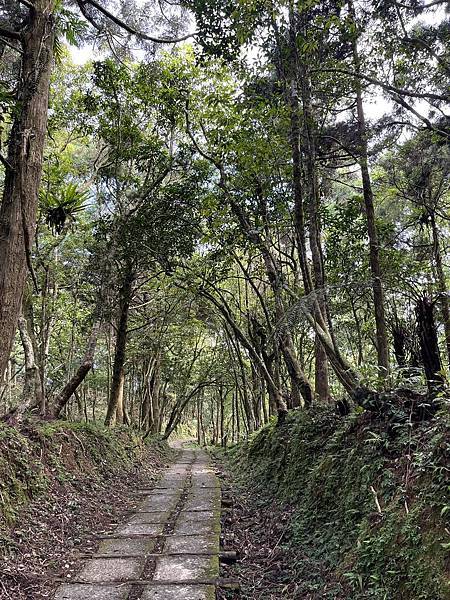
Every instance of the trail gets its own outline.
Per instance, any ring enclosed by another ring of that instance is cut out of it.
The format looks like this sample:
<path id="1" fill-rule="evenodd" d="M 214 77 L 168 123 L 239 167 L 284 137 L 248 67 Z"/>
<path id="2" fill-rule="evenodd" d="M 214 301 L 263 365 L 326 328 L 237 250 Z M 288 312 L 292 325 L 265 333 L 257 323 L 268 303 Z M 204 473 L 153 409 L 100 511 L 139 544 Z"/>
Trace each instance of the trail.
<path id="1" fill-rule="evenodd" d="M 209 456 L 200 449 L 181 449 L 178 460 L 166 470 L 156 487 L 136 489 L 136 493 L 142 497 L 136 510 L 111 533 L 100 537 L 97 552 L 89 556 L 81 570 L 72 582 L 63 584 L 56 593 L 55 600 L 213 600 L 219 571 L 219 550 L 221 493 L 218 480 L 210 466 Z"/>

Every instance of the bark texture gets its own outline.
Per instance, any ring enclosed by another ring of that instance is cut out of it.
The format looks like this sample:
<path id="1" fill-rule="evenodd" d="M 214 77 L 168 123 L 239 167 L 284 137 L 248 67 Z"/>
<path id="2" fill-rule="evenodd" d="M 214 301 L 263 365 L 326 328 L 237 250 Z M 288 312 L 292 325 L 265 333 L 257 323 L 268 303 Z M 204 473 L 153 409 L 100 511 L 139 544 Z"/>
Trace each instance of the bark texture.
<path id="1" fill-rule="evenodd" d="M 361 62 L 358 49 L 357 39 L 353 38 L 352 43 L 353 60 L 355 71 L 355 83 L 359 154 L 359 161 L 362 179 L 364 203 L 367 223 L 367 229 L 369 240 L 369 258 L 372 277 L 372 285 L 374 300 L 374 307 L 376 330 L 378 364 L 382 378 L 389 373 L 389 353 L 384 302 L 384 292 L 382 282 L 382 273 L 379 255 L 379 245 L 375 214 L 373 193 L 368 164 L 368 145 L 366 124 L 363 104 L 361 78 Z M 349 0 L 349 13 L 355 18 L 354 4 Z"/>
<path id="2" fill-rule="evenodd" d="M 12 127 L 9 143 L 2 204 L 0 210 L 0 374 L 6 369 L 18 321 L 32 245 L 34 241 L 39 188 L 41 179 L 44 146 L 46 134 L 48 106 L 49 84 L 53 58 L 54 28 L 54 0 L 36 0 L 30 13 L 28 26 L 21 35 L 23 52 L 18 97 L 17 112 Z"/>
<path id="3" fill-rule="evenodd" d="M 129 311 L 132 295 L 132 289 L 134 278 L 133 272 L 129 268 L 124 276 L 123 283 L 120 292 L 120 299 L 119 316 L 116 339 L 110 396 L 105 422 L 107 426 L 113 425 L 119 403 L 120 403 L 123 392 L 124 374 L 124 369 L 126 353 L 127 331 Z"/>

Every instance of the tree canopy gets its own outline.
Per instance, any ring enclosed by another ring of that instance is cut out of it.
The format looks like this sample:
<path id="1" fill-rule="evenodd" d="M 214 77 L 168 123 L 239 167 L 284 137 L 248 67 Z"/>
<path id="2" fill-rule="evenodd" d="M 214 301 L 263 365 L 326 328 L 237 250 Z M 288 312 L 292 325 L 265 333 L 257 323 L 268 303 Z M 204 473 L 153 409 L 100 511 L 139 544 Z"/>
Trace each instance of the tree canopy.
<path id="1" fill-rule="evenodd" d="M 271 2 L 190 0 L 179 5 L 84 1 L 24 0 L 4 3 L 0 11 L 1 171 L 3 194 L 0 212 L 0 356 L 2 412 L 7 420 L 21 420 L 26 412 L 130 424 L 145 435 L 188 430 L 202 442 L 226 443 L 244 438 L 275 415 L 282 424 L 287 411 L 321 403 L 343 414 L 353 410 L 384 411 L 394 397 L 413 404 L 415 418 L 431 417 L 445 398 L 450 354 L 450 307 L 448 293 L 449 145 L 448 103 L 449 97 L 448 21 L 444 2 Z M 72 63 L 77 48 L 95 47 L 96 56 L 80 66 Z"/>

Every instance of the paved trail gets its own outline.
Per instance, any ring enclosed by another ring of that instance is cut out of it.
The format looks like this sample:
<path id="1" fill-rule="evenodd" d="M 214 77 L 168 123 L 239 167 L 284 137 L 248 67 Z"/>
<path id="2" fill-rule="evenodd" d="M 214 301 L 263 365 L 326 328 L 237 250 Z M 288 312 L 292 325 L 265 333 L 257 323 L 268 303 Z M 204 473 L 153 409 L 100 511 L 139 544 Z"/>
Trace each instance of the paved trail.
<path id="1" fill-rule="evenodd" d="M 134 513 L 111 534 L 102 538 L 97 553 L 87 560 L 83 568 L 72 582 L 63 585 L 56 594 L 55 600 L 213 600 L 215 596 L 215 585 L 219 572 L 220 498 L 219 482 L 211 468 L 208 456 L 200 449 L 182 449 L 176 463 L 167 469 L 156 488 L 136 490 L 142 495 L 142 500 Z"/>

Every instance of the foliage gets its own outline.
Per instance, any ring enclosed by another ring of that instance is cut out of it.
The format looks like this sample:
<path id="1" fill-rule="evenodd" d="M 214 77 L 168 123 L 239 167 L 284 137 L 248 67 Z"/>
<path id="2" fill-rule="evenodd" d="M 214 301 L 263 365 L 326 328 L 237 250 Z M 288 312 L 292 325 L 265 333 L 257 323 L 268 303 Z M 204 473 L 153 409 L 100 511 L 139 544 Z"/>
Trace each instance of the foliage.
<path id="1" fill-rule="evenodd" d="M 353 583 L 355 598 L 443 599 L 447 597 L 445 535 L 448 474 L 445 466 L 449 449 L 447 415 L 443 414 L 431 425 L 422 425 L 411 431 L 407 425 L 389 433 L 384 425 L 368 418 L 367 414 L 351 417 L 343 422 L 330 415 L 328 411 L 316 409 L 313 413 L 291 415 L 283 428 L 270 425 L 231 452 L 232 466 L 249 487 L 261 494 L 261 503 L 270 494 L 297 507 L 290 524 L 294 543 L 310 557 L 324 562 Z M 299 577 L 308 577 L 308 573 L 301 573 L 301 561 L 299 557 Z"/>

